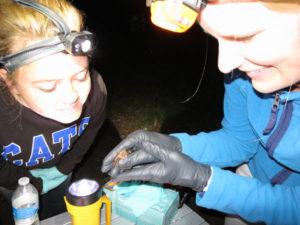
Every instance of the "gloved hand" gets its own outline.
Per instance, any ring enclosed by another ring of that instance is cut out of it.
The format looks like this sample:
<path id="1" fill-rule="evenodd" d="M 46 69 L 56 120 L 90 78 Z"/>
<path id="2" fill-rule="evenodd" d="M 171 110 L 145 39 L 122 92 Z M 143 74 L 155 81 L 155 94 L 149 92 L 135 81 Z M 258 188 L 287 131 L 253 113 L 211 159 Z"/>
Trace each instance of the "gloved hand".
<path id="1" fill-rule="evenodd" d="M 30 170 L 30 173 L 35 177 L 41 178 L 43 181 L 43 194 L 45 194 L 49 191 L 55 188 L 65 181 L 66 180 L 68 176 L 59 172 L 55 166 L 54 167 L 42 169 Z"/>
<path id="2" fill-rule="evenodd" d="M 152 132 L 144 131 L 136 131 L 123 141 L 114 149 L 109 154 L 104 160 L 101 171 L 106 172 L 113 169 L 113 161 L 117 154 L 124 149 L 129 149 L 133 150 L 133 153 L 127 155 L 127 157 L 119 160 L 115 167 L 120 169 L 125 168 L 132 168 L 121 170 L 119 174 L 112 174 L 112 179 L 115 181 L 139 180 L 150 181 L 158 183 L 167 183 L 180 186 L 189 187 L 198 192 L 202 191 L 205 187 L 211 175 L 211 168 L 207 165 L 198 163 L 186 155 L 181 153 L 181 143 L 177 138 Z"/>
<path id="3" fill-rule="evenodd" d="M 138 130 L 132 133 L 116 146 L 105 158 L 102 164 L 102 172 L 108 172 L 109 170 L 109 175 L 113 177 L 117 176 L 120 171 L 120 167 L 115 167 L 113 166 L 116 156 L 123 150 L 131 150 L 135 151 L 135 154 L 131 155 L 130 160 L 134 161 L 136 165 L 140 164 L 142 162 L 144 163 L 157 161 L 157 159 L 152 155 L 144 151 L 147 149 L 161 149 L 159 148 L 171 149 L 175 151 L 181 152 L 182 148 L 181 143 L 178 138 L 174 137 L 164 134 L 142 130 Z"/>

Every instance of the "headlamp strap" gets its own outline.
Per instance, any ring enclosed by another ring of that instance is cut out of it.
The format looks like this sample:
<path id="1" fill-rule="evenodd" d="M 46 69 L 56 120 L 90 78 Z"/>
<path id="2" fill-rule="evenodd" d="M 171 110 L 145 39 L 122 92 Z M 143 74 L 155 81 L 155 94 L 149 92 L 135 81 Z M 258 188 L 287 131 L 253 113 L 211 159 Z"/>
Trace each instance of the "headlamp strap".
<path id="1" fill-rule="evenodd" d="M 14 2 L 20 5 L 27 7 L 32 8 L 38 11 L 46 16 L 58 27 L 60 32 L 65 34 L 63 35 L 66 36 L 71 32 L 68 26 L 64 21 L 57 13 L 50 9 L 48 7 L 33 0 L 11 0 Z"/>
<path id="2" fill-rule="evenodd" d="M 33 0 L 11 0 L 11 1 L 20 5 L 34 9 L 38 11 L 48 17 L 59 29 L 59 33 L 55 37 L 47 39 L 31 45 L 21 50 L 6 56 L 0 56 L 0 68 L 5 68 L 9 72 L 10 72 L 22 66 L 35 61 L 39 59 L 56 53 L 65 51 L 73 55 L 86 55 L 93 50 L 93 43 L 94 35 L 87 31 L 79 32 L 71 32 L 66 22 L 55 12 L 51 9 L 44 5 L 40 3 Z"/>
<path id="3" fill-rule="evenodd" d="M 213 0 L 182 0 L 180 1 L 193 9 L 198 12 L 199 11 L 203 8 L 205 8 L 208 2 L 211 1 L 215 1 Z M 152 2 L 159 1 L 166 1 L 164 0 L 146 0 L 146 6 L 149 7 L 150 7 Z M 175 1 L 175 2 L 179 0 L 172 0 L 170 1 Z"/>
<path id="4" fill-rule="evenodd" d="M 199 12 L 200 10 L 201 9 L 205 7 L 207 3 L 207 0 L 183 0 L 183 3 L 192 8 L 196 11 Z"/>
<path id="5" fill-rule="evenodd" d="M 13 53 L 13 54 L 2 57 L 0 55 L 0 64 L 2 64 L 7 71 L 10 72 L 19 67 L 27 64 L 49 55 L 51 55 L 65 50 L 65 46 L 63 41 L 62 43 L 60 36 L 56 36 L 55 37 L 39 42 L 17 52 Z"/>

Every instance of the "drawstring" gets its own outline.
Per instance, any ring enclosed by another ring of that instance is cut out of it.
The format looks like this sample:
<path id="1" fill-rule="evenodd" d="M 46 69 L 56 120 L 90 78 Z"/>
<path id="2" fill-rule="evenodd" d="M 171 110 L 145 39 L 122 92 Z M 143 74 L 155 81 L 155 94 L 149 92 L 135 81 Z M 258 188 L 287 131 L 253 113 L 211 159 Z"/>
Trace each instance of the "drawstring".
<path id="1" fill-rule="evenodd" d="M 272 177 L 271 181 L 270 181 L 272 185 L 278 184 L 282 184 L 293 172 L 292 171 L 285 168 L 284 168 L 281 170 L 276 174 Z"/>
<path id="2" fill-rule="evenodd" d="M 291 117 L 292 117 L 293 105 L 291 101 L 288 101 L 285 106 L 285 108 L 281 116 L 280 120 L 276 129 L 269 138 L 267 142 L 267 146 L 266 146 L 270 156 L 272 157 L 274 153 L 275 149 L 281 140 L 285 133 L 290 123 Z"/>
<path id="3" fill-rule="evenodd" d="M 274 152 L 279 143 L 287 130 L 291 120 L 293 109 L 293 105 L 291 101 L 287 101 L 285 107 L 283 111 L 277 127 L 275 131 L 272 133 L 267 142 L 266 148 L 270 157 L 273 157 Z M 266 127 L 263 131 L 264 135 L 268 134 L 272 131 L 275 126 L 279 109 L 280 98 L 280 94 L 276 92 L 275 99 L 275 100 L 272 106 L 270 119 Z M 282 184 L 292 173 L 292 171 L 286 168 L 283 168 L 276 174 L 272 177 L 271 181 L 270 181 L 272 185 L 278 184 Z"/>

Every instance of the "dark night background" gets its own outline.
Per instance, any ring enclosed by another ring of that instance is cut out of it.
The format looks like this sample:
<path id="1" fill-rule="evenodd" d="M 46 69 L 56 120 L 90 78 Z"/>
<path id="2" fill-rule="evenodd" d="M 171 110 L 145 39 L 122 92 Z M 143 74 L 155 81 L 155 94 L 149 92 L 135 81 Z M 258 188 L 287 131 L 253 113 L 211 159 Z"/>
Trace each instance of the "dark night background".
<path id="1" fill-rule="evenodd" d="M 92 62 L 103 77 L 108 89 L 108 108 L 117 101 L 119 96 L 129 95 L 141 97 L 145 94 L 145 101 L 156 102 L 169 105 L 174 110 L 165 121 L 161 129 L 162 132 L 173 132 L 182 131 L 194 133 L 204 130 L 211 130 L 217 128 L 222 117 L 223 75 L 217 70 L 217 42 L 211 37 L 207 36 L 197 23 L 186 33 L 180 34 L 166 31 L 153 25 L 150 20 L 150 9 L 146 7 L 146 2 L 142 0 L 104 1 L 91 1 L 73 0 L 74 4 L 86 14 L 86 22 L 87 28 L 97 34 L 99 41 L 97 51 Z M 180 103 L 193 94 L 201 77 L 204 66 L 205 70 L 201 85 L 195 97 L 185 104 Z M 125 104 L 130 105 L 133 101 L 128 100 Z M 205 66 L 205 56 L 208 60 Z M 180 126 L 177 122 L 182 122 Z"/>
<path id="2" fill-rule="evenodd" d="M 165 133 L 178 132 L 185 132 L 193 134 L 203 131 L 209 131 L 219 128 L 222 117 L 223 85 L 223 77 L 217 68 L 217 44 L 215 40 L 203 33 L 199 25 L 195 24 L 190 30 L 182 34 L 174 33 L 160 29 L 152 24 L 150 20 L 150 9 L 146 7 L 146 0 L 102 0 L 98 1 L 86 0 L 73 0 L 73 4 L 83 11 L 86 16 L 85 21 L 88 30 L 96 34 L 98 38 L 98 45 L 95 55 L 92 60 L 92 65 L 102 76 L 106 84 L 108 92 L 108 118 L 98 135 L 94 145 L 74 174 L 76 180 L 82 177 L 95 179 L 102 184 L 110 178 L 100 172 L 101 163 L 106 154 L 129 133 L 144 126 L 132 126 L 136 119 L 135 113 L 139 113 L 138 107 L 168 110 L 157 131 Z M 223 214 L 195 206 L 195 201 L 192 195 L 187 204 L 211 225 L 223 224 Z M 9 225 L 12 220 L 8 217 L 10 205 L 0 200 L 0 224 Z M 196 89 L 204 67 L 205 71 L 199 90 L 193 98 L 186 103 L 180 103 L 193 94 Z M 204 66 L 205 58 L 207 56 L 207 62 Z M 154 114 L 153 117 L 160 116 Z"/>

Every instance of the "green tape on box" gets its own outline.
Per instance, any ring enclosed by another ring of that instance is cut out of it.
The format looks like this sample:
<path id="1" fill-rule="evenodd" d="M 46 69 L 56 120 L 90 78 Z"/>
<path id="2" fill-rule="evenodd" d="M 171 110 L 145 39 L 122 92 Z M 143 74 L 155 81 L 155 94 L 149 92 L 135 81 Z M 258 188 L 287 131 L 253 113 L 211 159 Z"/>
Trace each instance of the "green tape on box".
<path id="1" fill-rule="evenodd" d="M 130 182 L 124 182 L 111 186 L 113 185 L 106 184 L 104 187 L 104 191 L 111 200 L 112 204 L 112 212 L 128 219 L 139 225 L 165 225 L 169 224 L 177 212 L 178 208 L 179 201 L 179 197 L 178 192 L 165 188 L 160 184 L 153 183 L 147 182 L 148 183 L 137 181 L 132 181 Z"/>

